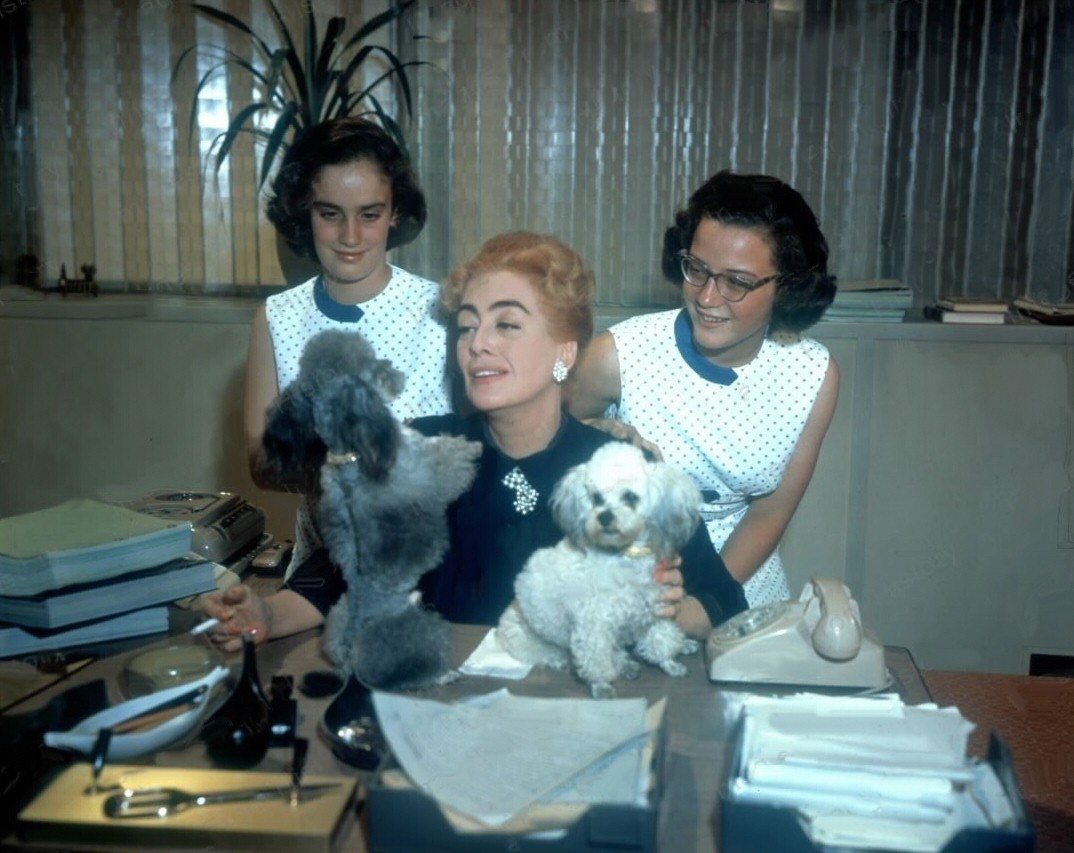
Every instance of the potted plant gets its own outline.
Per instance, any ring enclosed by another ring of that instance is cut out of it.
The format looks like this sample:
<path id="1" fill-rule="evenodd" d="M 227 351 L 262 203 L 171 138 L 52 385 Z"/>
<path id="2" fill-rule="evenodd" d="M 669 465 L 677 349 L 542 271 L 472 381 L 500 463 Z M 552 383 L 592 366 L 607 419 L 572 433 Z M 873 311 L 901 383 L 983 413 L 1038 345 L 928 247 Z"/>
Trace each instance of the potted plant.
<path id="1" fill-rule="evenodd" d="M 242 34 L 252 44 L 252 59 L 224 46 L 209 46 L 219 59 L 199 80 L 190 110 L 190 136 L 193 140 L 197 128 L 198 96 L 204 87 L 226 69 L 250 76 L 253 82 L 254 100 L 240 107 L 212 144 L 217 172 L 240 134 L 248 133 L 264 143 L 259 166 L 259 189 L 264 185 L 276 161 L 298 134 L 325 120 L 352 115 L 374 117 L 406 151 L 405 139 L 396 118 L 389 114 L 375 92 L 395 87 L 408 119 L 413 108 L 407 68 L 428 63 L 417 61 L 402 62 L 388 46 L 367 43 L 368 39 L 401 17 L 416 0 L 398 0 L 386 11 L 361 24 L 349 37 L 344 17 L 332 16 L 319 36 L 311 3 L 303 3 L 303 31 L 296 39 L 274 0 L 259 0 L 267 6 L 280 47 L 275 47 L 235 15 L 200 2 L 192 5 L 197 12 Z M 185 50 L 176 63 L 175 72 L 199 49 L 196 45 Z"/>

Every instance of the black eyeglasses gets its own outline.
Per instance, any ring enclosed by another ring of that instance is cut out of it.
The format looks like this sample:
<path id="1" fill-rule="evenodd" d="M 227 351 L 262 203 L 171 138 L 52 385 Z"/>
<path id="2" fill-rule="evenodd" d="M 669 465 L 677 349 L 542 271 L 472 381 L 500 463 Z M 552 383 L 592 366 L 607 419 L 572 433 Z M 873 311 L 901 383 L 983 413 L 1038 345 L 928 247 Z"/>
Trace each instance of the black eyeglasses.
<path id="1" fill-rule="evenodd" d="M 704 288 L 710 280 L 714 281 L 718 292 L 728 302 L 739 302 L 752 292 L 770 282 L 780 278 L 780 273 L 756 279 L 741 275 L 713 271 L 703 262 L 685 250 L 678 252 L 681 261 L 682 272 L 685 282 L 696 288 Z"/>

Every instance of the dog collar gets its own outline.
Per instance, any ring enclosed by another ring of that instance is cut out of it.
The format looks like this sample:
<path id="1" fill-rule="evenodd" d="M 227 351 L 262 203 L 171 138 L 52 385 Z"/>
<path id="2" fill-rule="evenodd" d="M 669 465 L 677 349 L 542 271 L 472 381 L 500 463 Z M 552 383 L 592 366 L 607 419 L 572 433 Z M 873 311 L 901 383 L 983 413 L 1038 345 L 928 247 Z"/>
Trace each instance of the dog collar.
<path id="1" fill-rule="evenodd" d="M 623 555 L 630 558 L 643 558 L 650 557 L 654 554 L 652 547 L 646 544 L 633 544 L 624 549 Z"/>
<path id="2" fill-rule="evenodd" d="M 334 465 L 341 465 L 359 462 L 360 457 L 358 453 L 350 451 L 339 453 L 328 451 L 325 458 L 325 464 Z"/>

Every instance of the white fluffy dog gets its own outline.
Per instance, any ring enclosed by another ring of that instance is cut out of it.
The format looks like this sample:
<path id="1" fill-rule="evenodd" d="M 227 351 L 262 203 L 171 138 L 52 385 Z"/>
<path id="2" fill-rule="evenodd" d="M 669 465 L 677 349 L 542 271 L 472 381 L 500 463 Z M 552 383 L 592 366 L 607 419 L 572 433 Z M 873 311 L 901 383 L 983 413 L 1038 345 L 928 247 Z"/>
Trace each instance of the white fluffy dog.
<path id="1" fill-rule="evenodd" d="M 652 578 L 657 561 L 673 556 L 688 541 L 699 521 L 700 494 L 689 477 L 667 463 L 646 461 L 640 450 L 628 444 L 612 441 L 598 449 L 589 462 L 571 469 L 555 487 L 550 503 L 554 518 L 566 537 L 555 546 L 538 550 L 530 557 L 515 583 L 516 599 L 503 614 L 497 629 L 500 642 L 512 655 L 523 662 L 560 669 L 573 663 L 578 676 L 590 686 L 593 698 L 609 698 L 616 695 L 612 684 L 618 677 L 637 677 L 639 666 L 630 653 L 674 676 L 685 675 L 686 667 L 675 657 L 697 651 L 698 643 L 686 637 L 673 621 L 656 616 L 662 589 Z"/>

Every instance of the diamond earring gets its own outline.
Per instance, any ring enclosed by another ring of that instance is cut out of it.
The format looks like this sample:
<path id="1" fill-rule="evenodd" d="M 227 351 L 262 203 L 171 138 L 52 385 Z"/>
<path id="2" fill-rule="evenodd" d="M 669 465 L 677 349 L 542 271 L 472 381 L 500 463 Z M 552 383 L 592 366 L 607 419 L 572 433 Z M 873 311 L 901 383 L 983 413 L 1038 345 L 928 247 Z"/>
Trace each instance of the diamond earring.
<path id="1" fill-rule="evenodd" d="M 556 383 L 562 383 L 568 378 L 569 371 L 565 363 L 561 360 L 557 359 L 553 366 L 552 373 L 554 379 Z"/>

